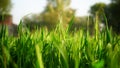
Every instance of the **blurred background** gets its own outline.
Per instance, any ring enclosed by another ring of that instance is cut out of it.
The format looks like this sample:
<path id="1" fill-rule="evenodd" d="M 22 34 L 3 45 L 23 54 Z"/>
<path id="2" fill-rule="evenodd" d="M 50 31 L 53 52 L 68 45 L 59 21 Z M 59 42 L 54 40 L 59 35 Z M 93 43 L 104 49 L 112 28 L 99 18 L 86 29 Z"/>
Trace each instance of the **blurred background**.
<path id="1" fill-rule="evenodd" d="M 63 24 L 64 28 L 65 27 L 68 25 L 74 15 L 74 22 L 72 26 L 71 31 L 76 30 L 82 29 L 86 30 L 89 27 L 91 34 L 94 33 L 93 28 L 97 17 L 97 19 L 99 24 L 99 28 L 100 30 L 104 29 L 104 28 L 107 24 L 109 28 L 112 28 L 113 32 L 117 33 L 118 35 L 120 32 L 120 24 L 119 26 L 120 22 L 120 0 L 0 0 L 0 23 L 6 24 L 10 26 L 10 31 L 11 29 L 14 33 L 15 31 L 15 30 L 21 21 L 21 23 L 26 26 L 24 27 L 28 27 L 31 29 L 29 30 L 34 30 L 36 28 L 33 26 L 42 27 L 46 27 L 50 30 L 55 28 L 58 23 L 59 20 L 61 20 Z"/>

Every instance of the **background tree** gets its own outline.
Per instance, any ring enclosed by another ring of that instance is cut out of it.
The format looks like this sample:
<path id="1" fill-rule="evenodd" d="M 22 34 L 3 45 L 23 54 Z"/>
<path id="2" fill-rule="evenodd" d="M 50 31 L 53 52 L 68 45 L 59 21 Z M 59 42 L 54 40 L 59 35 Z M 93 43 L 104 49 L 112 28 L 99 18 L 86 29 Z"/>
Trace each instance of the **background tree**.
<path id="1" fill-rule="evenodd" d="M 69 9 L 70 1 L 71 0 L 48 0 L 48 3 L 46 7 L 44 12 L 42 13 L 43 19 L 42 19 L 44 23 L 47 23 L 52 25 L 50 26 L 56 25 L 58 20 L 59 20 L 61 16 L 62 19 L 61 19 L 63 23 L 68 23 L 74 14 L 75 12 L 75 10 L 74 10 L 70 8 Z"/>
<path id="2" fill-rule="evenodd" d="M 12 6 L 11 0 L 0 0 L 0 14 L 9 14 Z"/>
<path id="3" fill-rule="evenodd" d="M 48 29 L 53 29 L 56 25 L 57 23 L 58 25 L 58 21 L 61 20 L 63 24 L 63 26 L 67 27 L 66 26 L 67 24 L 71 19 L 73 15 L 74 17 L 75 10 L 74 10 L 70 8 L 69 9 L 70 1 L 72 0 L 47 0 L 47 4 L 44 11 L 40 14 L 34 15 L 33 13 L 32 17 L 31 15 L 32 19 L 30 17 L 24 18 L 23 23 L 25 22 L 29 24 L 30 25 L 32 26 L 30 27 L 35 26 L 32 24 L 37 24 L 35 23 L 39 24 L 39 27 L 44 26 L 48 27 Z M 39 20 L 37 22 L 34 20 Z"/>
<path id="4" fill-rule="evenodd" d="M 96 14 L 99 18 L 99 21 L 102 22 L 104 21 L 104 16 L 103 18 L 107 5 L 104 3 L 97 3 L 92 6 L 91 7 L 89 13 L 90 11 L 91 16 L 96 17 Z"/>
<path id="5" fill-rule="evenodd" d="M 115 33 L 120 33 L 120 0 L 111 0 L 111 3 L 108 5 L 107 9 L 108 11 L 106 15 L 107 15 L 108 20 L 108 24 L 111 28 L 112 26 L 113 31 L 117 32 Z"/>
<path id="6" fill-rule="evenodd" d="M 11 7 L 11 0 L 0 0 L 0 22 L 5 20 L 7 18 L 11 17 L 10 13 Z M 4 20 L 3 18 L 4 16 Z"/>
<path id="7" fill-rule="evenodd" d="M 120 0 L 111 0 L 111 3 L 107 5 L 103 3 L 97 3 L 92 6 L 91 5 L 90 12 L 91 14 L 94 18 L 96 13 L 97 13 L 99 17 L 99 20 L 103 22 L 105 22 L 104 19 L 103 14 L 104 12 L 107 18 L 108 22 L 107 22 L 109 27 L 112 27 L 113 31 L 117 33 L 120 33 L 120 24 L 119 26 L 120 22 Z"/>

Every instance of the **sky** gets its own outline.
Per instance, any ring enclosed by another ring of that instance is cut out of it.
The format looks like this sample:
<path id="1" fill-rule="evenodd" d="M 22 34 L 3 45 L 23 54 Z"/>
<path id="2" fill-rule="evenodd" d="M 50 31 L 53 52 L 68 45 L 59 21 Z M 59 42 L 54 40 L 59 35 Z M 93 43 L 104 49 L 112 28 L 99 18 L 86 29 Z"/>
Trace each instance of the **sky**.
<path id="1" fill-rule="evenodd" d="M 13 7 L 12 8 L 11 14 L 13 15 L 13 23 L 18 24 L 19 24 L 20 19 L 21 19 L 25 16 L 32 13 L 37 13 L 35 14 L 40 13 L 44 10 L 45 6 L 46 8 L 47 1 L 45 0 L 12 0 Z M 90 6 L 98 2 L 103 2 L 107 4 L 111 3 L 110 2 L 110 0 L 71 0 L 70 8 L 72 8 L 76 10 L 76 16 L 84 16 L 90 14 L 88 12 L 90 8 Z"/>

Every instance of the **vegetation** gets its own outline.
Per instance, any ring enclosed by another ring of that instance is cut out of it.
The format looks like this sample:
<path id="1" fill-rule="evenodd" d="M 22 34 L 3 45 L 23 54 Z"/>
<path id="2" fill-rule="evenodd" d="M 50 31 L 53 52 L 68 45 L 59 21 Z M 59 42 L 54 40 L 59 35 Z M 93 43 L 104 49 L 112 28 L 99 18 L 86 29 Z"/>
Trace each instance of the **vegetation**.
<path id="1" fill-rule="evenodd" d="M 11 0 L 0 0 L 0 15 L 3 14 L 9 14 L 11 9 L 12 3 L 11 5 Z"/>
<path id="2" fill-rule="evenodd" d="M 70 1 L 72 0 L 64 0 L 66 1 L 60 0 L 46 0 L 48 1 L 44 11 L 40 14 L 34 14 L 30 16 L 27 17 L 27 16 L 23 19 L 23 23 L 27 25 L 27 27 L 30 27 L 32 31 L 33 28 L 34 30 L 34 25 L 40 27 L 46 26 L 48 28 L 50 29 L 48 30 L 55 29 L 56 25 L 57 23 L 58 25 L 58 20 L 61 16 L 63 22 L 65 23 L 63 24 L 65 28 L 67 26 L 72 16 L 75 15 L 75 10 L 70 8 L 69 7 Z M 120 17 L 119 12 L 120 12 L 119 9 L 120 4 L 119 0 L 111 0 L 111 3 L 109 4 L 101 3 L 97 3 L 92 6 L 91 7 L 89 13 L 90 11 L 90 19 L 88 19 L 92 21 L 89 21 L 89 27 L 93 27 L 94 25 L 92 25 L 93 23 L 93 21 L 97 14 L 99 19 L 98 21 L 100 25 L 101 23 L 105 25 L 107 25 L 105 22 L 106 22 L 106 20 L 104 20 L 104 16 L 106 16 L 108 20 L 107 21 L 108 22 L 108 26 L 111 30 L 112 27 L 112 31 L 115 33 L 116 33 L 120 34 L 119 21 L 120 23 L 119 19 L 120 21 L 119 17 L 120 19 L 119 15 Z M 81 28 L 85 28 L 83 29 L 86 30 L 86 24 L 87 24 L 86 22 L 88 18 L 88 16 L 83 16 L 85 17 L 75 17 L 75 19 L 71 30 L 77 29 L 77 30 Z M 91 33 L 93 32 L 93 28 L 91 30 L 90 28 Z"/>
<path id="3" fill-rule="evenodd" d="M 91 5 L 90 12 L 93 17 L 96 15 L 96 11 L 99 16 L 100 20 L 100 21 L 105 23 L 105 20 L 103 19 L 104 17 L 103 12 L 107 17 L 108 21 L 108 25 L 111 29 L 112 26 L 113 31 L 119 34 L 120 34 L 120 27 L 119 29 L 120 25 L 119 26 L 120 22 L 120 16 L 119 18 L 120 14 L 119 12 L 120 12 L 119 6 L 120 8 L 120 0 L 111 0 L 111 3 L 107 5 L 104 3 L 97 3 L 92 6 Z"/>
<path id="4" fill-rule="evenodd" d="M 11 1 L 12 0 L 0 0 L 0 24 L 2 24 L 4 22 L 5 23 L 9 23 L 10 21 L 9 22 L 5 22 L 7 20 L 13 17 L 12 16 L 11 14 L 10 16 L 10 11 L 12 6 Z"/>
<path id="5" fill-rule="evenodd" d="M 27 16 L 24 18 L 23 19 L 23 23 L 28 26 L 32 28 L 34 24 L 35 26 L 37 23 L 38 27 L 40 27 L 45 26 L 50 29 L 54 29 L 58 23 L 59 18 L 62 18 L 62 21 L 65 23 L 63 24 L 65 28 L 66 26 L 70 20 L 73 15 L 75 14 L 75 10 L 74 10 L 70 8 L 69 9 L 70 1 L 72 0 L 47 0 L 47 4 L 44 11 L 40 14 L 35 15 L 35 14 L 30 15 L 32 16 Z"/>
<path id="6" fill-rule="evenodd" d="M 104 22 L 104 15 L 106 7 L 106 4 L 104 3 L 97 3 L 92 6 L 91 7 L 89 13 L 90 11 L 91 16 L 95 18 L 96 17 L 96 13 L 99 17 L 99 22 L 101 22 L 99 23 Z"/>
<path id="7" fill-rule="evenodd" d="M 120 17 L 119 19 L 120 13 L 119 14 L 120 10 L 119 8 L 120 6 L 120 0 L 111 0 L 113 1 L 109 4 L 108 9 L 109 13 L 107 13 L 108 22 L 110 22 L 108 24 L 112 27 L 115 32 L 116 30 L 116 33 L 120 34 L 120 24 L 119 26 L 120 22 Z"/>
<path id="8" fill-rule="evenodd" d="M 106 29 L 101 32 L 99 32 L 97 18 L 96 18 L 94 30 L 95 31 L 95 35 L 91 36 L 89 33 L 89 31 L 84 32 L 82 29 L 76 32 L 72 33 L 69 32 L 73 23 L 73 21 L 74 17 L 73 17 L 67 28 L 63 28 L 62 24 L 64 23 L 60 21 L 59 22 L 58 26 L 54 30 L 49 32 L 46 28 L 42 28 L 39 30 L 35 30 L 34 32 L 30 32 L 26 27 L 26 29 L 22 29 L 21 23 L 18 28 L 18 37 L 16 37 L 8 36 L 5 26 L 2 26 L 0 32 L 0 67 L 3 68 L 119 68 L 120 66 L 120 57 L 119 59 L 120 53 L 120 36 L 114 35 L 112 35 L 111 30 L 108 30 L 107 26 Z"/>
<path id="9" fill-rule="evenodd" d="M 76 18 L 74 15 L 74 10 L 70 9 L 64 6 L 68 6 L 70 2 L 70 0 L 48 0 L 48 4 L 44 12 L 38 16 L 34 15 L 30 18 L 24 18 L 24 20 L 22 20 L 17 28 L 18 33 L 15 37 L 10 35 L 7 29 L 6 25 L 2 24 L 0 27 L 0 67 L 3 68 L 120 68 L 120 36 L 113 34 L 112 30 L 108 28 L 108 26 L 110 22 L 110 20 L 114 20 L 113 19 L 108 18 L 112 16 L 107 15 L 108 20 L 105 17 L 105 15 L 102 15 L 104 11 L 104 9 L 108 9 L 105 4 L 97 4 L 93 6 L 91 11 L 93 15 L 89 17 Z M 101 31 L 99 29 L 99 22 L 103 19 L 106 24 L 105 28 Z M 42 25 L 46 25 L 47 22 L 48 27 L 53 27 L 55 23 L 55 25 L 56 25 L 54 29 L 50 31 L 45 27 L 41 26 Z M 119 2 L 119 0 L 116 0 L 112 1 L 113 4 L 114 5 Z M 23 24 L 27 24 L 27 28 L 23 28 Z M 0 20 L 4 20 L 2 15 Z M 36 29 L 31 31 L 31 29 L 35 29 L 34 28 Z M 98 12 L 96 14 L 95 10 L 96 11 Z M 66 23 L 68 24 L 66 26 L 65 22 Z M 100 7 L 100 9 L 96 8 Z M 71 29 L 73 30 L 71 33 Z M 40 25 L 40 30 L 39 28 Z M 77 29 L 72 29 L 75 28 Z"/>

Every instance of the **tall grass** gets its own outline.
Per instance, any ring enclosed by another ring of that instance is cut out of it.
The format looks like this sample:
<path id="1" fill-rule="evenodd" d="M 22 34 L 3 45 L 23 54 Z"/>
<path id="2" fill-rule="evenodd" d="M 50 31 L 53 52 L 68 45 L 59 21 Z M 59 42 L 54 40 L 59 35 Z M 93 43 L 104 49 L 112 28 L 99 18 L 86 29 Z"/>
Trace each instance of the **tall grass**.
<path id="1" fill-rule="evenodd" d="M 95 35 L 93 36 L 90 35 L 89 32 L 90 31 L 84 32 L 82 29 L 74 33 L 70 33 L 70 31 L 69 31 L 72 25 L 74 17 L 73 18 L 69 24 L 68 28 L 66 29 L 62 27 L 62 24 L 59 24 L 56 28 L 55 30 L 49 31 L 44 28 L 42 28 L 39 30 L 34 30 L 36 31 L 31 33 L 28 29 L 24 30 L 22 29 L 21 24 L 18 28 L 18 37 L 16 37 L 8 36 L 5 26 L 2 26 L 0 32 L 0 68 L 120 68 L 120 36 L 114 35 L 112 35 L 111 31 L 107 29 L 102 31 L 103 32 L 99 32 L 98 27 L 97 19 L 96 18 L 95 30 Z"/>

